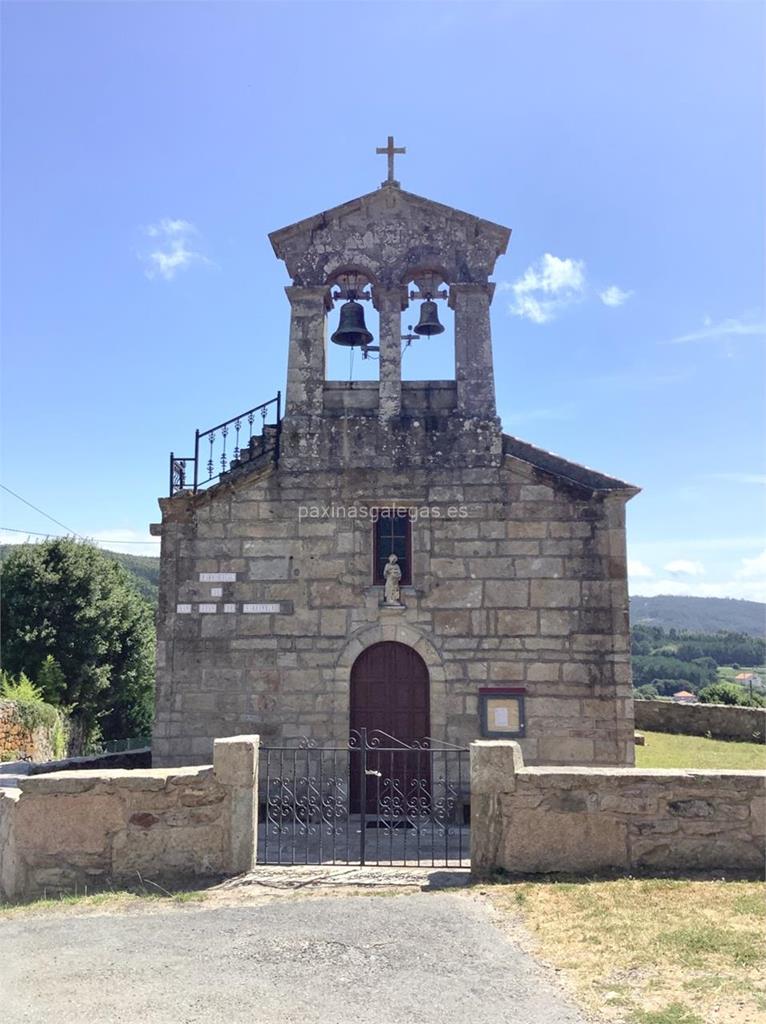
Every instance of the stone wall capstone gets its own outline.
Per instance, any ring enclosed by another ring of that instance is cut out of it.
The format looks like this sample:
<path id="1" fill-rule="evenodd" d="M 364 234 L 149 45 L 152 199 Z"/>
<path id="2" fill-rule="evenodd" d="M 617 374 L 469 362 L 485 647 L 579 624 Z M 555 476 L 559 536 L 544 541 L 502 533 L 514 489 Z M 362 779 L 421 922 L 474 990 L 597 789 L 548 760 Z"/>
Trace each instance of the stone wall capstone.
<path id="1" fill-rule="evenodd" d="M 714 739 L 733 740 L 762 743 L 766 743 L 766 708 L 751 708 L 714 704 L 680 704 L 669 701 L 649 700 L 636 700 L 634 704 L 635 728 L 651 731 L 702 736 L 709 736 Z"/>
<path id="2" fill-rule="evenodd" d="M 471 858 L 473 874 L 486 877 L 497 871 L 522 874 L 557 872 L 582 874 L 607 870 L 681 872 L 728 870 L 762 874 L 766 851 L 766 772 L 747 771 L 647 770 L 628 768 L 525 767 L 519 745 L 508 741 L 479 741 L 471 744 Z"/>

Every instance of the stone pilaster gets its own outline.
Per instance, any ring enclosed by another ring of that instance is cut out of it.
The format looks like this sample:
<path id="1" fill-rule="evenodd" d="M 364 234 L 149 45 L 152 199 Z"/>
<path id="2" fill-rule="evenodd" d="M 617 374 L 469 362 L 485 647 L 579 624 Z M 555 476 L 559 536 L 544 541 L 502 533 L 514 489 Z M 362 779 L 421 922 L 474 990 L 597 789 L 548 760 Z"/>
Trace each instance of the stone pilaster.
<path id="1" fill-rule="evenodd" d="M 455 314 L 455 355 L 458 411 L 463 415 L 489 420 L 496 416 L 496 409 L 489 309 L 495 285 L 486 283 L 452 283 L 449 290 L 449 304 Z"/>
<path id="2" fill-rule="evenodd" d="M 381 421 L 385 422 L 401 414 L 401 313 L 406 306 L 406 291 L 402 288 L 383 289 L 375 287 L 374 291 L 373 302 L 379 314 L 379 343 L 380 347 L 379 376 L 379 416 Z"/>
<path id="3" fill-rule="evenodd" d="M 325 286 L 303 287 L 289 286 L 285 290 L 291 305 L 291 315 L 285 415 L 321 416 L 323 409 L 323 390 L 326 373 L 326 317 L 329 289 Z"/>

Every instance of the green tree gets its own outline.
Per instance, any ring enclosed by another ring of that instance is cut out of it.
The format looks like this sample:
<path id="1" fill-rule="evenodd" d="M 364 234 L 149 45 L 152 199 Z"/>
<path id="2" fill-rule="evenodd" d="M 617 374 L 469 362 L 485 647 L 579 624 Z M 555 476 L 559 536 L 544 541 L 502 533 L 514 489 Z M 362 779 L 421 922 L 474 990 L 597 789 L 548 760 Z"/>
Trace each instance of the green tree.
<path id="1" fill-rule="evenodd" d="M 742 705 L 747 699 L 746 690 L 737 684 L 726 682 L 719 682 L 711 685 L 701 690 L 699 694 L 699 699 L 702 703 L 736 705 Z"/>
<path id="2" fill-rule="evenodd" d="M 91 545 L 66 539 L 16 547 L 7 554 L 2 568 L 2 593 L 0 604 L 3 628 L 1 645 L 3 665 L 10 674 L 24 672 L 38 683 L 48 701 L 70 709 L 89 737 L 99 728 L 107 739 L 147 733 L 152 713 L 154 630 L 152 607 L 137 591 L 127 570 Z"/>
<path id="3" fill-rule="evenodd" d="M 66 690 L 66 680 L 60 666 L 54 657 L 48 654 L 43 661 L 37 674 L 36 683 L 44 695 L 44 699 L 50 703 L 61 704 Z"/>
<path id="4" fill-rule="evenodd" d="M 651 684 L 645 684 L 634 689 L 634 697 L 638 699 L 656 699 L 659 695 L 657 688 Z"/>

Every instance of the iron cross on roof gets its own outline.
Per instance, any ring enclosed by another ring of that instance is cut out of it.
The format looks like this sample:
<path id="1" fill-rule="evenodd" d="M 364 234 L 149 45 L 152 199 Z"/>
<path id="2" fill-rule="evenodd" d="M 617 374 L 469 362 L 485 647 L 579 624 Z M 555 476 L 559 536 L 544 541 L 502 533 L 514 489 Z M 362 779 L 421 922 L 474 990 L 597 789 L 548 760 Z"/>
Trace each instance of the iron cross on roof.
<path id="1" fill-rule="evenodd" d="M 388 136 L 387 147 L 376 147 L 376 154 L 383 154 L 387 155 L 388 165 L 388 175 L 386 181 L 382 184 L 398 184 L 394 177 L 394 158 L 396 154 L 406 154 L 406 147 L 397 148 L 394 144 L 394 136 Z"/>

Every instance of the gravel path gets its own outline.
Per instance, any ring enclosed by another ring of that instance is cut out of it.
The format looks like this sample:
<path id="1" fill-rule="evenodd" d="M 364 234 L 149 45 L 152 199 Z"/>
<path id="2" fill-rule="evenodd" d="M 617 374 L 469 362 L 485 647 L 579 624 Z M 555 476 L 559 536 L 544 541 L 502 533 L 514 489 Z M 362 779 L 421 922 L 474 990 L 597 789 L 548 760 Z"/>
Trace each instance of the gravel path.
<path id="1" fill-rule="evenodd" d="M 348 1024 L 367 1021 L 395 1024 L 582 1024 L 584 1019 L 558 987 L 554 977 L 495 926 L 484 902 L 454 891 L 396 894 L 318 896 L 312 899 L 289 897 L 249 906 L 182 905 L 153 912 L 119 911 L 14 915 L 0 922 L 0 1017 L 4 1024 L 48 1020 L 63 1024 L 192 1024 L 197 1022 L 235 1024 Z"/>

